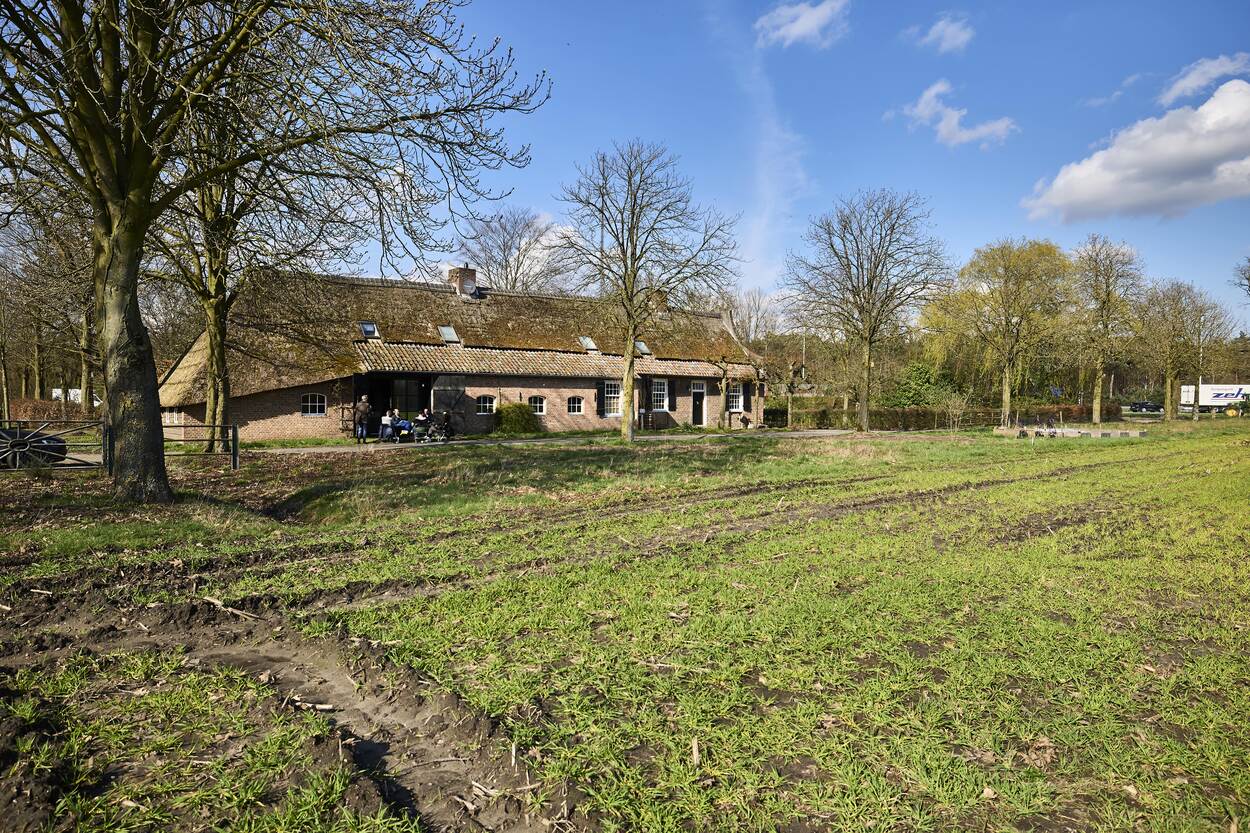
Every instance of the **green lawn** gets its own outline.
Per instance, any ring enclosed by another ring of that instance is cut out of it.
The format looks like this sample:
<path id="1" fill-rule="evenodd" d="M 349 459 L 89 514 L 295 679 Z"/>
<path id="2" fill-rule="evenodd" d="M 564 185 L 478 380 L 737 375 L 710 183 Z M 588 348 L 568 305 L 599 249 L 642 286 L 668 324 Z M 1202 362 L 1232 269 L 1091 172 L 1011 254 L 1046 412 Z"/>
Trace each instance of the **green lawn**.
<path id="1" fill-rule="evenodd" d="M 258 598 L 276 599 L 305 633 L 361 637 L 386 646 L 390 659 L 495 717 L 541 779 L 573 784 L 604 831 L 787 830 L 1229 831 L 1250 818 L 1250 424 L 1219 422 L 1158 428 L 1145 440 L 1018 441 L 979 435 L 788 440 L 763 435 L 717 443 L 437 449 L 380 460 L 252 457 L 236 476 L 195 465 L 178 474 L 185 501 L 170 510 L 135 512 L 106 502 L 73 525 L 46 521 L 68 511 L 53 484 L 36 483 L 34 505 L 44 524 L 34 531 L 0 527 L 3 547 L 25 555 L 5 581 L 167 561 L 206 574 L 196 591 L 243 607 Z M 119 582 L 110 599 L 118 605 L 176 601 L 187 592 L 180 584 Z"/>

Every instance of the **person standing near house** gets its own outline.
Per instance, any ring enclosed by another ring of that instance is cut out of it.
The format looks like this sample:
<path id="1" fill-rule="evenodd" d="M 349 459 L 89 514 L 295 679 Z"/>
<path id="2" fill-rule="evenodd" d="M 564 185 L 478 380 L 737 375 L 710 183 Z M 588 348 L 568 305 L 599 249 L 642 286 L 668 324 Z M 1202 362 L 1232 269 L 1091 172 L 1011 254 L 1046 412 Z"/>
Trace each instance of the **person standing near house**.
<path id="1" fill-rule="evenodd" d="M 371 411 L 367 395 L 362 395 L 361 399 L 354 407 L 354 434 L 357 444 L 364 444 L 367 440 L 367 432 L 368 422 Z"/>

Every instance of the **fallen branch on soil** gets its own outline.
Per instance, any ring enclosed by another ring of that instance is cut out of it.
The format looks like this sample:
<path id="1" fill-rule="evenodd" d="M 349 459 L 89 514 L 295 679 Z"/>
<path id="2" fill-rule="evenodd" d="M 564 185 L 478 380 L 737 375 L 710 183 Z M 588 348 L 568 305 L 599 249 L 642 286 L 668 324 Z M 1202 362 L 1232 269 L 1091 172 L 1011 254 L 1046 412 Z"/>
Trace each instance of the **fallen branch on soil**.
<path id="1" fill-rule="evenodd" d="M 224 604 L 221 600 L 211 597 L 205 596 L 203 600 L 213 605 L 219 609 L 250 620 L 261 621 L 262 617 L 247 612 Z"/>

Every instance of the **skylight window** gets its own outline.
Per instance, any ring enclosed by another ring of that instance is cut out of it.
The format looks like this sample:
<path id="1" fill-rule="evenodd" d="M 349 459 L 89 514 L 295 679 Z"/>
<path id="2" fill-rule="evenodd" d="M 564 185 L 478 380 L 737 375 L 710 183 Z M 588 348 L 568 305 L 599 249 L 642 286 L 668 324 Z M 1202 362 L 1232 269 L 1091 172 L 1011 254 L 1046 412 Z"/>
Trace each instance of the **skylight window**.
<path id="1" fill-rule="evenodd" d="M 449 325 L 440 325 L 438 328 L 441 337 L 445 343 L 450 344 L 459 343 L 460 340 L 453 326 Z"/>
<path id="2" fill-rule="evenodd" d="M 372 321 L 362 321 L 358 324 L 363 337 L 369 339 L 379 338 L 380 334 L 377 324 Z"/>
<path id="3" fill-rule="evenodd" d="M 651 355 L 652 352 L 648 345 L 642 340 L 635 340 L 635 348 L 640 355 Z"/>
<path id="4" fill-rule="evenodd" d="M 588 336 L 579 336 L 578 339 L 583 348 L 588 351 L 597 351 L 598 349 L 596 344 L 592 338 Z"/>

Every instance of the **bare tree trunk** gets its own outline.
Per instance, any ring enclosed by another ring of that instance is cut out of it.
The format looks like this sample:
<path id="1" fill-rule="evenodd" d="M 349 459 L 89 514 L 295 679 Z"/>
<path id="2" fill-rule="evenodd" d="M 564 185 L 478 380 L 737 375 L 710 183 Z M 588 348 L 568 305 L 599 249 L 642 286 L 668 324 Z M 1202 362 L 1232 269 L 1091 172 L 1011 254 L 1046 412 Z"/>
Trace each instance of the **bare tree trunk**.
<path id="1" fill-rule="evenodd" d="M 1176 416 L 1174 409 L 1176 405 L 1176 401 L 1173 397 L 1173 391 L 1175 388 L 1175 379 L 1173 379 L 1173 371 L 1171 371 L 1171 360 L 1168 364 L 1168 369 L 1164 370 L 1164 423 L 1170 423 Z"/>
<path id="2" fill-rule="evenodd" d="M 1194 387 L 1194 391 L 1192 411 L 1192 421 L 1196 423 L 1199 421 L 1200 412 L 1199 408 L 1200 396 L 1200 391 L 1202 383 L 1202 376 L 1198 374 Z"/>
<path id="3" fill-rule="evenodd" d="M 870 414 L 871 362 L 872 356 L 870 343 L 865 340 L 862 347 L 862 360 L 858 409 L 858 419 L 860 431 L 866 432 L 869 430 Z"/>
<path id="4" fill-rule="evenodd" d="M 91 316 L 85 312 L 79 334 L 79 379 L 80 401 L 79 408 L 84 417 L 92 412 L 94 407 L 93 398 L 90 355 L 92 346 L 91 341 Z"/>
<path id="5" fill-rule="evenodd" d="M 1102 421 L 1101 411 L 1102 405 L 1102 391 L 1104 382 L 1105 370 L 1103 361 L 1098 359 L 1095 366 L 1091 408 L 1092 412 L 1092 421 L 1094 425 L 1100 425 Z"/>
<path id="6" fill-rule="evenodd" d="M 1011 423 L 1010 416 L 1011 400 L 1012 364 L 1008 362 L 1003 365 L 1002 380 L 1002 386 L 1001 407 L 1002 409 L 1001 420 L 1001 426 L 1009 426 Z"/>
<path id="7" fill-rule="evenodd" d="M 206 403 L 205 420 L 208 425 L 205 451 L 225 450 L 226 432 L 221 426 L 227 425 L 229 417 L 229 380 L 226 344 L 228 321 L 228 306 L 224 297 L 213 297 L 203 302 L 207 346 L 206 388 Z"/>
<path id="8" fill-rule="evenodd" d="M 793 410 L 793 391 L 787 391 L 787 428 L 793 428 L 793 420 L 792 416 Z"/>
<path id="9" fill-rule="evenodd" d="M 42 327 L 37 321 L 34 326 L 33 357 L 32 361 L 33 371 L 33 394 L 36 399 L 46 399 L 46 375 L 44 371 L 44 357 L 42 333 Z"/>
<path id="10" fill-rule="evenodd" d="M 7 348 L 7 323 L 2 312 L 0 312 L 0 420 L 6 421 L 10 419 L 10 399 L 9 376 L 9 366 Z"/>
<path id="11" fill-rule="evenodd" d="M 635 348 L 636 334 L 632 322 L 627 328 L 624 355 L 624 368 L 621 387 L 621 401 L 622 421 L 620 431 L 621 437 L 624 441 L 633 443 L 634 437 L 634 422 L 636 411 L 634 399 L 634 384 Z"/>
<path id="12" fill-rule="evenodd" d="M 100 344 L 106 395 L 106 412 L 114 443 L 113 491 L 120 497 L 141 502 L 170 502 L 174 499 L 166 471 L 156 375 L 149 335 L 141 317 L 137 287 L 145 230 L 144 224 L 123 215 L 113 221 L 111 234 L 98 236 L 96 243 L 96 277 Z"/>

